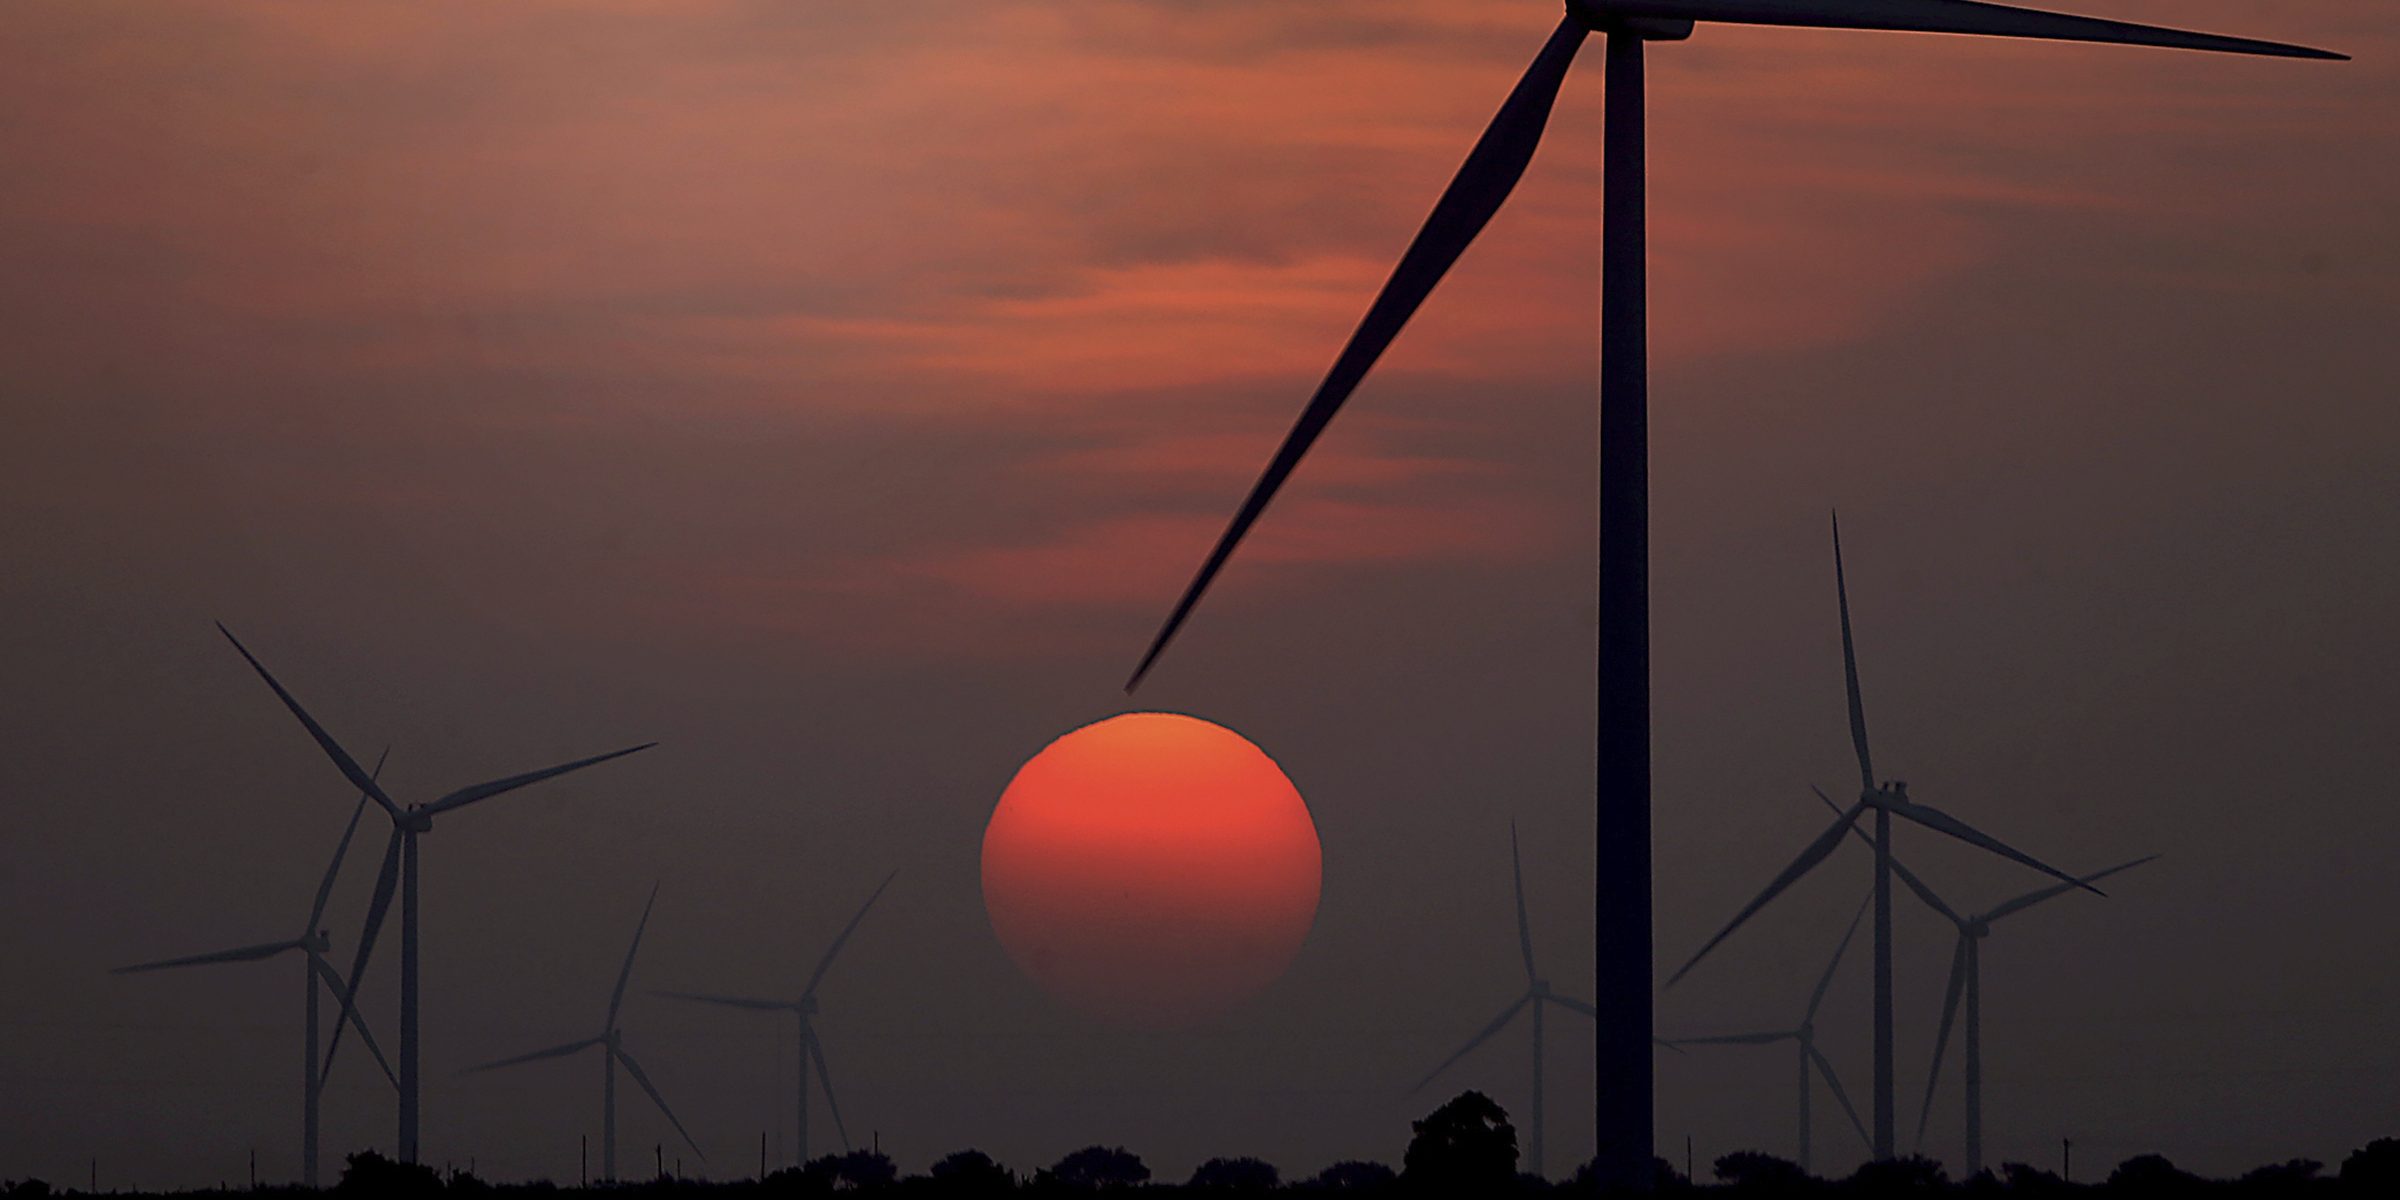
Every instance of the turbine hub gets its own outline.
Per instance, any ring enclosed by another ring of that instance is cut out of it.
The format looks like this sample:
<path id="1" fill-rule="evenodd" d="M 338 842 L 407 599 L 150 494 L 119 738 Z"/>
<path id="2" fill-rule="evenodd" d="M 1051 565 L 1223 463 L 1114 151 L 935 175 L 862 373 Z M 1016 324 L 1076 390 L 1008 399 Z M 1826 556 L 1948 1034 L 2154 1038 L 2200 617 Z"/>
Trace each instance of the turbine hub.
<path id="1" fill-rule="evenodd" d="M 1688 39 L 1694 30 L 1694 20 L 1637 15 L 1616 11 L 1617 6 L 1606 0 L 1566 0 L 1567 13 L 1586 28 L 1595 32 L 1632 34 L 1645 40 L 1677 41 Z"/>
<path id="2" fill-rule="evenodd" d="M 329 953 L 331 949 L 329 933 L 321 929 L 312 931 L 303 941 L 305 948 L 312 952 L 319 954 Z"/>
<path id="3" fill-rule="evenodd" d="M 819 1010 L 817 1000 L 813 994 L 803 998 L 799 1003 L 798 1008 L 804 1016 L 815 1016 Z"/>
<path id="4" fill-rule="evenodd" d="M 396 824 L 402 830 L 413 833 L 424 833 L 432 830 L 432 816 L 424 812 L 420 806 L 413 806 L 403 811 L 401 817 L 397 819 Z"/>

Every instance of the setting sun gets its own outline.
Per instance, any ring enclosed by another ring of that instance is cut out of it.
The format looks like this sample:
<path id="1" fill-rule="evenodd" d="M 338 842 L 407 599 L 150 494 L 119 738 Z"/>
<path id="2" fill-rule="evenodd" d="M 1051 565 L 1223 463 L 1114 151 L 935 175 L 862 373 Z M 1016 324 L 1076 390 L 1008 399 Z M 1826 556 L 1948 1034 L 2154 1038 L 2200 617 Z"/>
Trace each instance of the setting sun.
<path id="1" fill-rule="evenodd" d="M 1322 854 L 1313 822 L 1297 789 L 1267 755 L 1240 735 L 1204 720 L 1169 713 L 1134 713 L 1087 725 L 1052 742 L 1019 770 L 997 804 L 982 843 L 983 892 L 993 928 L 1010 957 L 1045 990 L 1087 1012 L 1141 1025 L 1185 1025 L 1220 1014 L 1262 990 L 1288 967 L 1310 928 L 1319 898 Z"/>

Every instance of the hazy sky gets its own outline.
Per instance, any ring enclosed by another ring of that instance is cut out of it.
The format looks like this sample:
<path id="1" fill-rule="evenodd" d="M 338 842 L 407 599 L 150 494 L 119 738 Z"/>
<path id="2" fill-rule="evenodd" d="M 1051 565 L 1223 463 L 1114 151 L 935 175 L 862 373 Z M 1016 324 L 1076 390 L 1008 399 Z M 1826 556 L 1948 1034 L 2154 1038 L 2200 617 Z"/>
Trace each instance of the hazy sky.
<path id="1" fill-rule="evenodd" d="M 1020 977 L 990 937 L 975 874 L 982 822 L 1016 766 L 1053 736 L 1127 707 L 1117 686 L 1478 130 L 1557 17 L 1534 0 L 177 4 L 17 0 L 0 20 L 0 798 L 0 1175 L 162 1186 L 297 1175 L 298 964 L 112 979 L 108 966 L 291 935 L 354 797 L 208 624 L 229 623 L 356 753 L 390 746 L 403 799 L 640 740 L 660 749 L 449 818 L 425 842 L 426 1155 L 504 1177 L 567 1176 L 598 1115 L 596 1062 L 458 1078 L 466 1064 L 589 1033 L 650 882 L 665 881 L 634 987 L 787 992 L 877 879 L 901 874 L 824 989 L 822 1029 L 851 1130 L 914 1169 L 967 1144 L 1028 1168 L 1089 1142 L 1123 1143 L 1175 1178 L 1209 1154 L 1259 1154 L 1294 1172 L 1403 1150 L 1407 1120 L 1467 1085 L 1523 1109 L 1526 1035 L 1495 1041 L 1417 1097 L 1401 1091 L 1515 995 L 1506 822 L 1518 820 L 1544 970 L 1575 994 L 1591 988 L 1591 574 L 1600 56 L 1588 51 L 1526 183 L 1336 425 L 1139 697 L 1232 725 L 1277 757 L 1314 808 L 1327 870 L 1320 918 L 1291 975 L 1248 1009 L 1194 1034 L 1123 1034 L 1068 1014 Z M 1841 507 L 1877 762 L 1922 798 L 2070 869 L 2163 852 L 2164 862 L 2001 927 L 1984 953 L 1990 1157 L 2099 1165 L 2148 1149 L 2217 1173 L 2396 1133 L 2400 781 L 2400 365 L 2400 18 L 2376 3 L 2092 0 L 2090 12 L 2334 46 L 2347 65 L 1892 35 L 1713 29 L 1651 57 L 1657 907 L 1661 978 L 1821 826 L 1806 785 L 1849 779 L 1825 514 Z M 626 1034 L 723 1174 L 754 1170 L 758 1130 L 788 1142 L 790 1038 L 777 1024 L 636 995 Z M 1668 1035 L 1788 1024 L 1869 879 L 1851 849 L 1660 1001 Z M 1791 1150 L 1793 1095 L 1783 1052 L 1660 1059 L 1660 1148 Z M 1910 1132 L 1950 946 L 1943 925 L 1901 904 L 1902 1133 Z M 1590 1030 L 1552 1021 L 1551 1167 L 1590 1154 Z M 2003 900 L 2039 878 L 1909 832 L 1900 851 L 1962 908 Z M 327 1151 L 392 1141 L 390 1089 L 350 1060 L 329 1099 Z M 1865 1103 L 1867 990 L 1862 956 L 1827 1000 L 1825 1044 Z M 382 834 L 373 824 L 336 900 L 336 958 L 348 960 Z M 394 1043 L 395 928 L 370 981 L 370 1016 Z M 1928 1150 L 1958 1160 L 1958 1094 L 1945 1086 Z M 1820 1167 L 1862 1156 L 1819 1098 Z M 628 1159 L 671 1132 L 629 1101 Z"/>

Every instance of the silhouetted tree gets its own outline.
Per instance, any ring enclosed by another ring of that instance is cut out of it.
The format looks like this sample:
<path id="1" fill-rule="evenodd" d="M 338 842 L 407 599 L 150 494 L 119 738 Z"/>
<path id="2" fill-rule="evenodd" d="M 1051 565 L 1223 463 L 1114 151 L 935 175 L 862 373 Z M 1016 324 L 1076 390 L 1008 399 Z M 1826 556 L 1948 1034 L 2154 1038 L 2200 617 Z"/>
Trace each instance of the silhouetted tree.
<path id="1" fill-rule="evenodd" d="M 2247 1172 L 2237 1181 L 2240 1188 L 2257 1193 L 2278 1196 L 2295 1195 L 2318 1182 L 2324 1164 L 2315 1160 L 2296 1158 L 2281 1163 L 2264 1165 Z"/>
<path id="2" fill-rule="evenodd" d="M 1324 1190 L 1358 1193 L 1378 1191 L 1394 1186 L 1398 1174 L 1385 1164 L 1366 1161 L 1346 1160 L 1331 1165 L 1310 1180 L 1310 1186 Z"/>
<path id="3" fill-rule="evenodd" d="M 1414 1134 L 1405 1154 L 1402 1177 L 1413 1186 L 1420 1185 L 1455 1194 L 1504 1189 L 1515 1179 L 1518 1154 L 1516 1133 L 1503 1108 L 1479 1091 L 1466 1091 L 1411 1126 Z"/>
<path id="4" fill-rule="evenodd" d="M 2384 1138 L 2374 1140 L 2348 1156 L 2343 1163 L 2339 1173 L 2339 1179 L 2344 1188 L 2365 1194 L 2387 1196 L 2400 1194 L 2400 1139 Z"/>
<path id="5" fill-rule="evenodd" d="M 2063 1189 L 2066 1185 L 2063 1179 L 2056 1173 L 2021 1162 L 2007 1162 L 2002 1165 L 2001 1172 L 2008 1188 L 2013 1191 L 2032 1193 L 2046 1193 Z"/>
<path id="6" fill-rule="evenodd" d="M 1778 1191 L 1791 1191 L 1806 1187 L 1813 1180 L 1795 1162 L 1757 1151 L 1737 1151 L 1718 1157 L 1712 1164 L 1713 1175 L 1721 1182 L 1739 1188 Z"/>
<path id="7" fill-rule="evenodd" d="M 1272 1191 L 1280 1185 L 1280 1174 L 1273 1165 L 1253 1157 L 1211 1158 L 1196 1169 L 1187 1186 L 1197 1189 L 1240 1191 Z"/>
<path id="8" fill-rule="evenodd" d="M 849 1190 L 884 1187 L 893 1183 L 897 1176 L 896 1167 L 888 1156 L 869 1150 L 858 1150 L 836 1155 L 826 1155 L 810 1161 L 801 1170 L 800 1186 L 810 1190 Z"/>
<path id="9" fill-rule="evenodd" d="M 1069 1154 L 1051 1167 L 1037 1175 L 1037 1182 L 1048 1182 L 1075 1188 L 1133 1187 L 1149 1181 L 1150 1172 L 1140 1158 L 1122 1148 L 1093 1145 Z"/>
<path id="10" fill-rule="evenodd" d="M 1013 1189 L 1017 1182 L 1016 1175 L 982 1152 L 970 1149 L 953 1153 L 933 1164 L 929 1173 L 932 1178 L 964 1193 L 973 1194 Z"/>
<path id="11" fill-rule="evenodd" d="M 1853 1193 L 1874 1196 L 1935 1195 L 1948 1189 L 1949 1181 L 1940 1162 L 1925 1157 L 1914 1155 L 1866 1163 L 1849 1180 Z"/>
<path id="12" fill-rule="evenodd" d="M 9 1182 L 2 1191 L 13 1200 L 44 1200 L 52 1194 L 51 1185 L 39 1178 L 28 1178 L 24 1180 Z"/>
<path id="13" fill-rule="evenodd" d="M 2130 1158 L 2119 1164 L 2107 1179 L 2106 1185 L 2112 1190 L 2142 1195 L 2178 1195 L 2193 1190 L 2200 1181 L 2198 1177 L 2177 1167 L 2163 1155 L 2147 1154 Z"/>
<path id="14" fill-rule="evenodd" d="M 341 1192 L 370 1197 L 432 1194 L 441 1190 L 439 1173 L 430 1165 L 401 1163 L 387 1158 L 370 1149 L 345 1156 L 347 1163 L 336 1189 Z"/>

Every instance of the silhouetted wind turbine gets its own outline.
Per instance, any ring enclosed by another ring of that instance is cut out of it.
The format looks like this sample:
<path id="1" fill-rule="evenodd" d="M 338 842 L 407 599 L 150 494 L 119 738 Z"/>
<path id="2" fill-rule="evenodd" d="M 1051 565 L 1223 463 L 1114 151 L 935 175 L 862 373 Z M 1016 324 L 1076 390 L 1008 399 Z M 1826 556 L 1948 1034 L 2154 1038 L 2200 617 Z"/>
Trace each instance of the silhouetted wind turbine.
<path id="1" fill-rule="evenodd" d="M 1767 1045 L 1789 1040 L 1795 1043 L 1798 1052 L 1797 1099 L 1798 1104 L 1797 1163 L 1803 1172 L 1812 1171 L 1811 1071 L 1822 1076 L 1869 1151 L 1873 1143 L 1829 1060 L 1816 1048 L 1814 1020 L 1838 967 L 1873 899 L 1871 893 L 1860 907 L 1812 991 L 1799 1025 L 1793 1029 L 1740 1034 L 1674 1039 L 1667 1044 L 1678 1047 L 1700 1045 Z"/>
<path id="2" fill-rule="evenodd" d="M 878 885 L 824 953 L 797 1000 L 777 1000 L 670 991 L 658 992 L 660 996 L 755 1011 L 788 1012 L 795 1016 L 798 1028 L 797 1052 L 798 1072 L 796 1099 L 796 1161 L 804 1166 L 809 1160 L 808 1082 L 810 1061 L 816 1062 L 819 1081 L 846 1154 L 850 1148 L 820 1043 L 813 1026 L 818 1007 L 816 992 L 842 947 L 898 873 L 895 869 Z"/>
<path id="3" fill-rule="evenodd" d="M 1532 1027 L 1532 1072 L 1528 1172 L 1543 1176 L 1545 1148 L 1544 1047 L 1544 1005 L 1553 1004 L 1596 1020 L 1599 1012 L 1590 1004 L 1556 993 L 1549 981 L 1541 977 L 1536 968 L 1524 895 L 1516 826 L 1510 822 L 1513 883 L 1520 948 L 1528 989 L 1471 1039 L 1410 1088 L 1410 1094 L 1422 1089 L 1457 1061 L 1503 1030 L 1521 1011 L 1530 1007 Z"/>
<path id="4" fill-rule="evenodd" d="M 1910 801 L 1903 781 L 1876 782 L 1871 759 L 1853 641 L 1836 517 L 1833 536 L 1850 733 L 1861 772 L 1860 798 L 1695 954 L 1668 980 L 1670 988 L 1753 914 L 1831 854 L 1867 810 L 1875 812 L 1874 973 L 1874 1155 L 1879 1161 L 1893 1156 L 1892 942 L 1890 889 L 1893 872 L 1891 818 L 1896 815 L 2053 876 L 2070 886 L 2098 890 L 1937 810 Z"/>
<path id="5" fill-rule="evenodd" d="M 396 886 L 402 895 L 402 942 L 400 976 L 401 1042 L 398 1082 L 399 1087 L 398 1152 L 402 1162 L 415 1163 L 418 1157 L 419 1107 L 418 898 L 417 836 L 431 830 L 434 818 L 482 800 L 648 748 L 655 742 L 457 789 L 429 803 L 403 808 L 396 804 L 251 653 L 220 623 L 218 629 L 262 678 L 342 773 L 376 801 L 394 825 L 348 982 L 353 1001 Z M 339 1024 L 327 1054 L 327 1070 L 342 1038 Z"/>
<path id="6" fill-rule="evenodd" d="M 1604 1185 L 1646 1181 L 1652 1156 L 1652 1072 L 1646 1038 L 1652 1028 L 1649 791 L 1645 175 L 1643 41 L 1682 41 L 1700 22 L 1947 33 L 2152 46 L 2259 55 L 2335 59 L 2346 56 L 2292 45 L 2204 34 L 1964 0 L 1568 0 L 1565 16 L 1482 135 L 1134 672 L 1126 690 L 1139 684 L 1251 525 L 1401 329 L 1510 194 L 1532 158 L 1572 59 L 1591 30 L 1606 34 L 1602 244 L 1598 656 L 1598 1009 L 1598 1177 Z"/>
<path id="7" fill-rule="evenodd" d="M 299 938 L 120 968 L 111 973 L 125 974 L 220 963 L 265 960 L 296 950 L 304 955 L 305 1031 L 302 1155 L 304 1187 L 318 1187 L 320 1111 L 325 1074 L 319 1067 L 319 984 L 331 989 L 341 1009 L 336 1020 L 354 1023 L 387 1079 L 393 1079 L 393 1072 L 353 1002 L 350 987 L 323 955 L 330 950 L 330 938 L 321 923 L 337 876 L 367 801 L 363 793 L 323 876 Z M 380 757 L 374 772 L 378 776 L 384 764 Z"/>
<path id="8" fill-rule="evenodd" d="M 699 1157 L 706 1158 L 637 1061 L 625 1050 L 618 1020 L 625 991 L 659 888 L 654 885 L 611 995 L 602 1030 L 596 1036 L 472 1067 L 463 1073 L 482 1072 L 524 1063 L 566 1056 L 596 1046 L 603 1048 L 603 1180 L 616 1180 L 616 1068 L 620 1063 L 643 1091 L 651 1099 Z"/>
<path id="9" fill-rule="evenodd" d="M 1954 924 L 1958 934 L 1916 1139 L 1922 1145 L 1946 1046 L 1963 997 L 1965 1006 L 1964 1101 L 1966 1175 L 1971 1178 L 1983 1169 L 1982 1138 L 1982 1054 L 1980 1030 L 1980 944 L 1994 922 L 2109 876 L 2148 863 L 2160 856 L 2151 855 L 2089 874 L 2072 883 L 2055 884 L 2020 896 L 1982 913 L 1961 916 L 1912 875 L 1901 875 L 1921 900 Z"/>

